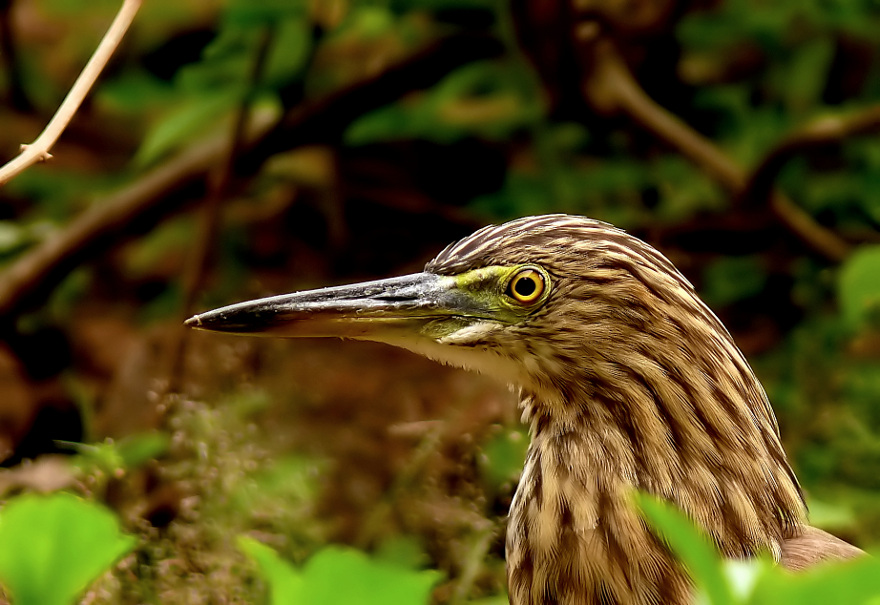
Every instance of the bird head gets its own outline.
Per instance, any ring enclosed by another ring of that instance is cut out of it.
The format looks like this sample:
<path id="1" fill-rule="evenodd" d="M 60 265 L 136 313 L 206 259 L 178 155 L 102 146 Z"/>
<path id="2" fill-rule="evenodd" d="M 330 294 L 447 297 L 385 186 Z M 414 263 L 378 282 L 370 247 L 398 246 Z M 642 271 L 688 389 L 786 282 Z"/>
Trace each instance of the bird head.
<path id="1" fill-rule="evenodd" d="M 485 373 L 530 391 L 570 396 L 560 391 L 575 385 L 613 392 L 615 376 L 625 383 L 631 364 L 651 365 L 659 344 L 673 349 L 673 359 L 683 332 L 694 329 L 691 324 L 706 324 L 705 332 L 720 331 L 721 340 L 729 339 L 725 330 L 696 296 L 689 282 L 658 251 L 608 224 L 578 216 L 550 215 L 518 219 L 498 226 L 488 226 L 447 247 L 418 274 L 289 294 L 239 303 L 197 315 L 186 321 L 191 327 L 231 333 L 291 337 L 335 337 L 382 342 L 409 349 L 438 361 Z"/>
<path id="2" fill-rule="evenodd" d="M 441 251 L 419 274 L 283 295 L 235 304 L 197 315 L 186 321 L 191 327 L 232 333 L 300 337 L 336 337 L 383 342 L 408 349 L 439 361 L 486 373 L 520 388 L 523 417 L 531 426 L 532 444 L 525 474 L 533 485 L 582 486 L 570 503 L 589 503 L 597 486 L 612 494 L 624 493 L 617 486 L 636 487 L 676 501 L 730 556 L 745 556 L 766 548 L 778 555 L 780 540 L 803 520 L 805 512 L 798 484 L 782 448 L 774 415 L 765 392 L 728 332 L 671 262 L 649 245 L 607 224 L 578 216 L 548 215 L 520 219 L 482 229 Z M 539 497 L 527 489 L 519 500 L 520 511 L 527 511 Z"/>

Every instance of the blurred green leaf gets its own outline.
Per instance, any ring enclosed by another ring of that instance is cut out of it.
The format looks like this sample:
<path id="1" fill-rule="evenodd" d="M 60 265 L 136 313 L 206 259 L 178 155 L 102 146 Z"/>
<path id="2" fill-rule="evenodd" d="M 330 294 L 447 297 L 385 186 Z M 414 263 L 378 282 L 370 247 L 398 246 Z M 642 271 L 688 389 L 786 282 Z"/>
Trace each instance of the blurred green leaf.
<path id="1" fill-rule="evenodd" d="M 427 92 L 405 99 L 398 103 L 372 112 L 356 120 L 346 131 L 346 144 L 361 145 L 381 141 L 421 138 L 442 143 L 449 143 L 466 136 L 477 136 L 493 139 L 502 138 L 530 123 L 543 112 L 543 108 L 530 100 L 531 94 L 523 90 L 523 69 L 519 64 L 493 61 L 485 61 L 467 65 L 456 70 Z"/>
<path id="2" fill-rule="evenodd" d="M 733 560 L 728 559 L 721 562 L 723 572 L 733 593 L 736 603 L 748 603 L 759 580 L 767 573 L 775 567 L 775 563 L 767 559 Z"/>
<path id="3" fill-rule="evenodd" d="M 250 475 L 247 481 L 243 481 L 232 494 L 231 503 L 236 510 L 246 511 L 261 510 L 268 502 L 287 502 L 288 508 L 293 508 L 312 501 L 318 496 L 319 488 L 316 479 L 322 468 L 322 464 L 310 458 L 288 455 L 275 460 L 265 468 Z"/>
<path id="4" fill-rule="evenodd" d="M 880 246 L 862 246 L 847 259 L 840 271 L 838 282 L 838 299 L 844 319 L 850 326 L 855 327 L 864 324 L 869 318 L 876 318 L 880 308 Z"/>
<path id="5" fill-rule="evenodd" d="M 430 565 L 430 558 L 426 555 L 424 547 L 420 540 L 415 536 L 405 535 L 395 535 L 382 541 L 377 549 L 375 556 L 378 560 L 409 569 L 418 569 Z"/>
<path id="6" fill-rule="evenodd" d="M 136 468 L 152 460 L 160 457 L 166 453 L 170 444 L 170 438 L 167 433 L 156 431 L 138 434 L 125 437 L 119 441 L 117 446 L 120 458 L 125 468 L 130 469 Z"/>
<path id="7" fill-rule="evenodd" d="M 809 503 L 810 521 L 812 525 L 822 528 L 841 527 L 845 527 L 852 526 L 856 519 L 854 512 L 851 506 L 847 504 L 843 504 L 827 502 L 810 498 Z"/>
<path id="8" fill-rule="evenodd" d="M 86 443 L 58 442 L 74 449 L 78 454 L 74 462 L 78 467 L 88 472 L 93 468 L 97 468 L 107 474 L 112 475 L 121 470 L 129 470 L 137 468 L 150 460 L 158 458 L 165 454 L 169 446 L 170 438 L 166 433 L 154 431 L 145 433 L 127 436 L 119 440 L 107 439 L 98 443 Z"/>
<path id="9" fill-rule="evenodd" d="M 850 561 L 827 563 L 796 574 L 777 568 L 759 578 L 749 603 L 755 605 L 795 604 L 800 605 L 824 605 L 835 603 L 850 605 L 877 605 L 880 601 L 880 561 L 872 557 L 866 557 Z"/>
<path id="10" fill-rule="evenodd" d="M 644 493 L 636 493 L 636 501 L 648 523 L 662 539 L 668 543 L 672 550 L 686 566 L 695 584 L 703 590 L 713 605 L 732 605 L 736 602 L 729 582 L 722 570 L 721 558 L 715 548 L 705 536 L 701 534 L 690 519 L 672 505 L 662 500 Z"/>
<path id="11" fill-rule="evenodd" d="M 270 592 L 270 604 L 275 605 L 294 605 L 307 602 L 302 599 L 304 592 L 304 578 L 292 565 L 284 560 L 271 548 L 248 536 L 237 536 L 237 546 L 256 563 L 262 575 L 268 583 Z"/>
<path id="12" fill-rule="evenodd" d="M 725 257 L 717 259 L 707 266 L 703 273 L 703 282 L 701 294 L 710 305 L 724 306 L 756 295 L 764 288 L 767 278 L 766 271 L 759 257 L 745 256 L 747 257 Z"/>
<path id="13" fill-rule="evenodd" d="M 821 95 L 827 80 L 827 74 L 833 58 L 835 47 L 834 40 L 829 36 L 817 36 L 798 46 L 790 60 L 780 64 L 781 73 L 779 79 L 780 95 L 784 100 L 789 111 L 802 114 L 816 107 L 821 101 Z"/>
<path id="14" fill-rule="evenodd" d="M 529 439 L 527 431 L 523 426 L 511 429 L 506 428 L 494 436 L 482 446 L 479 461 L 479 465 L 482 476 L 491 489 L 496 491 L 503 485 L 517 480 L 522 470 L 529 444 Z"/>
<path id="15" fill-rule="evenodd" d="M 247 536 L 239 536 L 238 541 L 239 547 L 255 561 L 270 584 L 271 602 L 279 605 L 320 603 L 330 605 L 348 605 L 355 603 L 362 605 L 413 605 L 427 603 L 433 586 L 441 577 L 440 572 L 431 570 L 415 571 L 371 559 L 365 553 L 352 549 L 330 546 L 313 555 L 299 571 L 284 561 L 270 548 Z"/>
<path id="16" fill-rule="evenodd" d="M 35 226 L 19 222 L 0 220 L 0 258 L 9 255 L 18 251 L 33 243 L 39 239 L 39 229 L 35 229 Z"/>
<path id="17" fill-rule="evenodd" d="M 114 112 L 121 112 L 134 116 L 141 117 L 155 111 L 157 107 L 163 108 L 180 100 L 173 86 L 148 73 L 141 71 L 124 71 L 116 77 L 102 84 L 95 92 L 96 103 Z"/>
<path id="18" fill-rule="evenodd" d="M 226 93 L 196 98 L 185 102 L 161 120 L 147 133 L 134 158 L 135 163 L 142 166 L 149 164 L 168 152 L 184 143 L 195 135 L 211 128 L 216 129 L 218 121 L 234 107 L 241 97 L 234 91 L 227 91 Z"/>
<path id="19" fill-rule="evenodd" d="M 0 513 L 0 580 L 9 592 L 15 605 L 68 605 L 117 560 L 134 547 L 135 538 L 122 534 L 116 516 L 103 507 L 67 493 L 58 493 L 49 496 L 27 495 L 12 499 Z"/>

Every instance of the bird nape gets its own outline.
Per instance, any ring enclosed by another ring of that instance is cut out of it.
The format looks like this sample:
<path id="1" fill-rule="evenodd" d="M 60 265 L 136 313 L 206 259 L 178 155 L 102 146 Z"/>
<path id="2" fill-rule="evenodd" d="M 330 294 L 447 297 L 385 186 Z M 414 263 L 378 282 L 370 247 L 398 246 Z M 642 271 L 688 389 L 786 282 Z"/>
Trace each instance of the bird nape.
<path id="1" fill-rule="evenodd" d="M 650 246 L 605 223 L 578 216 L 552 215 L 524 218 L 482 229 L 445 249 L 420 274 L 277 296 L 232 305 L 194 316 L 186 324 L 206 330 L 291 337 L 339 337 L 376 341 L 405 348 L 439 361 L 492 375 L 519 388 L 524 421 L 530 425 L 531 444 L 509 516 L 506 550 L 511 604 L 675 604 L 691 602 L 688 577 L 662 542 L 651 533 L 630 501 L 634 488 L 673 501 L 707 533 L 725 556 L 737 559 L 767 552 L 783 566 L 797 570 L 830 558 L 859 556 L 860 550 L 808 524 L 802 493 L 781 444 L 776 420 L 764 390 L 728 332 L 671 262 Z"/>

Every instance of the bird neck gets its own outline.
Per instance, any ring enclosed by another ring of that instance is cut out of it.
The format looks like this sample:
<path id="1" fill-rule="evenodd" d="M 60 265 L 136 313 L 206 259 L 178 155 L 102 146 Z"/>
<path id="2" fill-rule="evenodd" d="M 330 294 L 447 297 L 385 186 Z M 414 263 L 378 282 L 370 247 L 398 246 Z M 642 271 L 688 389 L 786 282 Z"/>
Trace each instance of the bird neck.
<path id="1" fill-rule="evenodd" d="M 805 510 L 798 485 L 780 443 L 774 417 L 761 385 L 727 335 L 712 347 L 697 352 L 645 342 L 635 333 L 618 343 L 616 359 L 597 351 L 583 350 L 590 363 L 573 364 L 570 370 L 543 373 L 549 378 L 522 393 L 523 418 L 530 426 L 532 441 L 518 492 L 512 504 L 508 537 L 511 594 L 529 595 L 512 603 L 545 602 L 535 596 L 547 590 L 571 590 L 572 600 L 556 594 L 556 602 L 688 602 L 689 585 L 669 554 L 644 525 L 631 503 L 631 494 L 636 488 L 672 501 L 699 525 L 728 557 L 745 557 L 766 551 L 779 560 L 781 540 L 797 534 L 805 522 Z M 607 352 L 609 348 L 601 342 L 594 346 Z"/>

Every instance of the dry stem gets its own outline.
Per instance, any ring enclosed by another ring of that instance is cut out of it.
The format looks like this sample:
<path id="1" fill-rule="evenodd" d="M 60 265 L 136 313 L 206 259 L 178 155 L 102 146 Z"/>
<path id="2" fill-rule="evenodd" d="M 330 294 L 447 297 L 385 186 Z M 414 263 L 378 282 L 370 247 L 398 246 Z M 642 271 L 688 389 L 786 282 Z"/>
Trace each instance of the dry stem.
<path id="1" fill-rule="evenodd" d="M 643 128 L 686 157 L 736 196 L 745 191 L 750 180 L 746 172 L 713 143 L 650 98 L 636 81 L 612 42 L 606 38 L 593 42 L 592 54 L 594 61 L 592 73 L 586 78 L 583 89 L 585 97 L 594 105 L 606 111 L 621 111 Z M 771 208 L 785 226 L 813 249 L 830 259 L 839 262 L 848 256 L 851 246 L 834 233 L 815 222 L 813 218 L 780 192 L 772 196 Z"/>
<path id="2" fill-rule="evenodd" d="M 76 80 L 55 114 L 37 139 L 29 145 L 22 144 L 20 154 L 0 169 L 0 187 L 24 170 L 34 164 L 51 158 L 49 151 L 64 131 L 112 55 L 132 22 L 142 3 L 142 0 L 124 0 L 123 4 L 92 56 Z"/>

